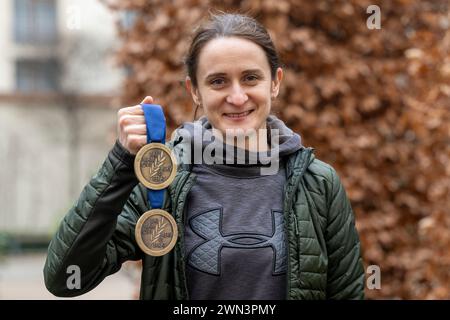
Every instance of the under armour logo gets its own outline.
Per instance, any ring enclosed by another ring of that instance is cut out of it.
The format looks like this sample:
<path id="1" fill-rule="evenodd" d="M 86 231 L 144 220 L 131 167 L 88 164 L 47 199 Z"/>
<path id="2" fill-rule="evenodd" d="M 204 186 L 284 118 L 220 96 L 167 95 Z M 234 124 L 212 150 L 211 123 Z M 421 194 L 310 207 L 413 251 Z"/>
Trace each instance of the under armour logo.
<path id="1" fill-rule="evenodd" d="M 272 235 L 268 236 L 263 234 L 249 233 L 241 233 L 224 236 L 221 229 L 222 215 L 221 209 L 215 209 L 210 211 L 200 214 L 190 220 L 192 230 L 206 241 L 196 247 L 190 252 L 188 261 L 191 266 L 201 271 L 216 275 L 220 275 L 220 256 L 222 248 L 226 247 L 240 249 L 272 247 L 274 254 L 273 274 L 280 274 L 286 271 L 286 248 L 283 217 L 283 212 L 272 211 Z"/>

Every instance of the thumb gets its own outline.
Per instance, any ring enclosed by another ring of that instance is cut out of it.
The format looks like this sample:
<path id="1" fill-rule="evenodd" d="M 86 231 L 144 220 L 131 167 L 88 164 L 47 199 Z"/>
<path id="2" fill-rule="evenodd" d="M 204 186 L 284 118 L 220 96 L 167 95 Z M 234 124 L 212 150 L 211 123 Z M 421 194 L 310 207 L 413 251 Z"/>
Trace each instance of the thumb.
<path id="1" fill-rule="evenodd" d="M 141 103 L 142 104 L 152 104 L 153 102 L 153 97 L 150 96 L 146 96 Z"/>

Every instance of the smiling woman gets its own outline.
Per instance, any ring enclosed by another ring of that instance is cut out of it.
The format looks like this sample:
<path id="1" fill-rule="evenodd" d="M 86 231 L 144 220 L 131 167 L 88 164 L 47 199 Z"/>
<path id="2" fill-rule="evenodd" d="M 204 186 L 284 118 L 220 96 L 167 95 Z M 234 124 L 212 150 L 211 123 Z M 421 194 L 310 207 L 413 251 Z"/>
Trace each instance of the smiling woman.
<path id="1" fill-rule="evenodd" d="M 283 73 L 282 69 L 278 67 L 276 73 L 276 77 L 272 80 L 270 67 L 263 49 L 252 41 L 238 37 L 237 36 L 217 38 L 208 42 L 203 48 L 199 57 L 198 68 L 196 74 L 197 84 L 196 86 L 188 75 L 186 82 L 186 86 L 191 93 L 194 101 L 203 108 L 206 116 L 213 127 L 219 129 L 224 133 L 228 129 L 250 129 L 257 130 L 266 128 L 266 121 L 271 109 L 271 100 L 278 95 L 280 85 Z"/>
<path id="2" fill-rule="evenodd" d="M 360 244 L 350 203 L 336 172 L 331 166 L 315 158 L 313 149 L 302 146 L 300 135 L 288 128 L 283 121 L 270 114 L 272 102 L 278 95 L 283 74 L 275 47 L 266 29 L 253 18 L 237 14 L 222 14 L 213 16 L 196 30 L 186 60 L 187 71 L 186 86 L 195 104 L 204 109 L 204 115 L 197 121 L 184 123 L 167 145 L 176 156 L 178 169 L 161 208 L 172 215 L 179 231 L 174 249 L 163 256 L 151 256 L 142 251 L 133 237 L 138 219 L 154 204 L 133 173 L 133 163 L 137 153 L 147 142 L 147 120 L 141 105 L 121 109 L 118 113 L 118 139 L 100 171 L 85 188 L 73 208 L 68 212 L 50 245 L 44 271 L 46 287 L 54 294 L 64 296 L 80 295 L 92 289 L 107 276 L 117 271 L 125 260 L 143 260 L 141 299 L 359 299 L 364 297 L 364 274 L 360 251 Z M 242 149 L 235 140 L 205 139 L 206 134 L 217 131 L 226 134 L 230 131 L 249 132 L 257 132 L 258 147 L 255 151 L 246 144 Z M 214 150 L 227 158 L 226 163 L 207 163 L 203 161 L 191 161 L 190 155 L 198 144 L 203 151 Z M 81 287 L 73 291 L 66 287 L 66 270 L 69 265 L 79 265 L 81 276 Z M 275 171 L 264 175 L 262 170 L 274 162 L 278 164 Z M 261 153 L 265 149 L 271 154 L 270 163 L 263 163 Z M 244 164 L 234 153 L 235 149 L 244 154 Z M 154 102 L 149 95 L 141 102 L 146 105 Z M 200 144 L 196 132 L 200 132 Z"/>
<path id="3" fill-rule="evenodd" d="M 266 128 L 266 121 L 271 109 L 271 100 L 275 99 L 278 94 L 280 85 L 283 75 L 278 55 L 274 45 L 264 27 L 255 20 L 241 15 L 218 15 L 199 28 L 192 41 L 186 60 L 188 74 L 186 85 L 192 96 L 195 104 L 203 108 L 205 114 L 213 127 L 223 132 L 227 129 L 252 129 L 256 130 Z"/>

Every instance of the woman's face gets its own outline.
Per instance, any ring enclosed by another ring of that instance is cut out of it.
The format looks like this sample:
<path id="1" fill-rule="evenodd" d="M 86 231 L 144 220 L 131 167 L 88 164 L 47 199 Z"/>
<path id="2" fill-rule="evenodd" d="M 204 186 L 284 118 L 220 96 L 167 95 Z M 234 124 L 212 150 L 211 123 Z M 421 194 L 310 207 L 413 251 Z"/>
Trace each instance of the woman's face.
<path id="1" fill-rule="evenodd" d="M 270 112 L 271 106 L 271 99 L 275 98 L 278 94 L 283 72 L 281 68 L 277 69 L 276 79 L 272 79 L 268 60 L 263 49 L 251 41 L 237 37 L 225 37 L 209 41 L 202 49 L 198 58 L 197 79 L 197 87 L 193 87 L 191 80 L 187 77 L 186 86 L 191 93 L 195 103 L 200 104 L 211 125 L 225 134 L 227 129 L 242 129 L 246 132 L 250 129 L 257 130 L 266 127 L 266 119 Z"/>

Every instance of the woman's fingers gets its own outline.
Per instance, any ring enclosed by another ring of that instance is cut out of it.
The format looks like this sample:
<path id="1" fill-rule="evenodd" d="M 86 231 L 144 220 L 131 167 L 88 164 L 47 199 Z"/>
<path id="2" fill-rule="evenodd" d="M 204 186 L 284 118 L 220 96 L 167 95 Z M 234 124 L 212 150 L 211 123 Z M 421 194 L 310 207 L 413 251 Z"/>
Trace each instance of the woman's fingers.
<path id="1" fill-rule="evenodd" d="M 119 127 L 124 128 L 127 126 L 132 125 L 140 124 L 144 124 L 146 123 L 145 118 L 143 115 L 139 116 L 140 115 L 134 115 L 126 114 L 121 116 L 120 116 L 118 120 Z"/>
<path id="2" fill-rule="evenodd" d="M 127 136 L 126 145 L 128 146 L 129 150 L 132 154 L 137 154 L 137 153 L 140 149 L 142 147 L 147 144 L 147 137 L 143 135 L 136 135 L 132 134 L 132 135 Z"/>
<path id="3" fill-rule="evenodd" d="M 146 136 L 147 135 L 147 131 L 146 124 L 136 124 L 132 125 L 129 125 L 125 127 L 124 131 L 129 135 L 142 135 Z"/>
<path id="4" fill-rule="evenodd" d="M 143 110 L 140 104 L 135 106 L 121 108 L 118 112 L 118 128 L 119 142 L 132 154 L 137 154 L 140 148 L 147 143 L 147 132 L 146 123 Z M 153 97 L 147 96 L 142 100 L 141 104 L 153 104 Z"/>
<path id="5" fill-rule="evenodd" d="M 121 108 L 118 112 L 119 117 L 122 115 L 128 114 L 131 115 L 144 115 L 144 113 L 141 106 L 140 105 L 136 105 L 136 106 Z"/>

